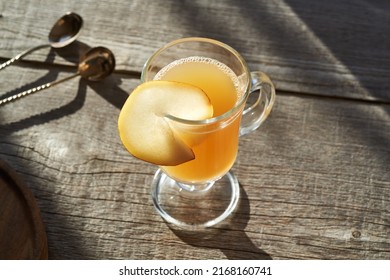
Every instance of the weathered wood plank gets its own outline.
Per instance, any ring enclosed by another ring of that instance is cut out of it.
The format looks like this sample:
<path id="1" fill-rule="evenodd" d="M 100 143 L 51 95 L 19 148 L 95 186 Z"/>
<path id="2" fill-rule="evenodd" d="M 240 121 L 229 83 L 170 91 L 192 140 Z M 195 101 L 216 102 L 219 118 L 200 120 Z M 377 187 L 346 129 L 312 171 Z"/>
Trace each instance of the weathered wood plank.
<path id="1" fill-rule="evenodd" d="M 205 0 L 193 1 L 168 1 L 138 0 L 129 2 L 121 0 L 105 2 L 67 0 L 57 1 L 55 6 L 47 0 L 38 3 L 22 0 L 17 1 L 5 1 L 2 5 L 0 23 L 0 58 L 9 58 L 21 51 L 45 41 L 51 25 L 63 12 L 71 10 L 83 15 L 85 26 L 79 39 L 80 43 L 89 46 L 103 45 L 111 49 L 117 57 L 118 69 L 132 71 L 139 71 L 147 58 L 158 48 L 172 39 L 190 36 L 200 36 L 214 38 L 225 42 L 240 51 L 253 70 L 263 70 L 271 75 L 279 89 L 296 92 L 301 92 L 358 99 L 390 101 L 390 37 L 386 28 L 390 25 L 390 7 L 388 1 L 377 1 L 373 2 L 346 0 L 317 1 L 308 5 L 307 1 L 301 0 L 269 1 L 240 1 L 230 0 L 214 2 Z M 69 64 L 68 60 L 75 63 L 79 56 L 68 49 L 59 51 L 60 56 L 48 55 L 48 50 L 42 50 L 25 58 L 34 61 L 44 61 Z"/>
<path id="2" fill-rule="evenodd" d="M 228 226 L 220 231 L 194 235 L 170 230 L 154 211 L 149 194 L 149 188 L 155 167 L 132 158 L 123 148 L 118 137 L 116 122 L 119 110 L 129 93 L 139 82 L 137 78 L 116 74 L 101 83 L 88 83 L 76 79 L 0 108 L 0 156 L 19 172 L 31 187 L 40 207 L 48 236 L 49 257 L 55 259 L 237 259 L 390 259 L 390 173 L 388 167 L 390 163 L 390 105 L 282 93 L 278 95 L 276 105 L 269 119 L 260 130 L 241 139 L 239 153 L 234 170 L 242 187 L 242 198 L 240 207 Z M 5 92 L 12 91 L 13 87 L 68 75 L 71 69 L 51 68 L 34 69 L 17 66 L 2 72 L 2 81 L 7 81 Z"/>

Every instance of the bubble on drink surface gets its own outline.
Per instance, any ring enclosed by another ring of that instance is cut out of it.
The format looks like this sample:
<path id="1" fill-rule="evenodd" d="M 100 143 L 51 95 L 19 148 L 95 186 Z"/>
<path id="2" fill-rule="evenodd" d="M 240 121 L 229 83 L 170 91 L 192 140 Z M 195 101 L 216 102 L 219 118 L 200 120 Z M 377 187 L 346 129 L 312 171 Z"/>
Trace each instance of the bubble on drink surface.
<path id="1" fill-rule="evenodd" d="M 174 61 L 164 67 L 158 72 L 154 78 L 154 80 L 160 80 L 173 68 L 179 65 L 187 63 L 203 63 L 215 66 L 230 78 L 236 90 L 237 94 L 237 101 L 238 103 L 245 92 L 244 88 L 247 86 L 237 77 L 237 76 L 232 69 L 223 63 L 217 60 L 211 58 L 198 56 L 191 56 Z"/>

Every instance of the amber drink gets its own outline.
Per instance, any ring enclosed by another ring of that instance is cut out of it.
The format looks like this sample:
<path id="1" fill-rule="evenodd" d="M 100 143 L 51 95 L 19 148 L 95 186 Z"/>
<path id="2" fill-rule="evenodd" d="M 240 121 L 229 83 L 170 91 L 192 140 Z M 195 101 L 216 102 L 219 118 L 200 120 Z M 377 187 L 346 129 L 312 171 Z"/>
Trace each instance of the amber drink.
<path id="1" fill-rule="evenodd" d="M 191 161 L 175 166 L 165 166 L 161 168 L 172 178 L 173 178 L 189 184 L 210 182 L 215 180 L 227 173 L 234 163 L 237 153 L 240 120 L 241 112 L 236 113 L 225 120 L 223 129 L 216 129 L 215 124 L 204 124 L 194 130 L 193 128 L 183 128 L 178 124 L 172 123 L 173 127 L 181 138 L 191 147 L 195 155 L 195 159 Z M 220 116 L 227 112 L 234 107 L 237 102 L 243 94 L 240 89 L 239 79 L 229 67 L 218 61 L 210 58 L 195 56 L 197 57 L 189 57 L 174 61 L 159 71 L 154 79 L 159 80 L 166 80 L 187 83 L 200 88 L 206 93 L 210 100 L 214 110 L 213 118 Z M 191 133 L 187 132 L 191 129 Z"/>

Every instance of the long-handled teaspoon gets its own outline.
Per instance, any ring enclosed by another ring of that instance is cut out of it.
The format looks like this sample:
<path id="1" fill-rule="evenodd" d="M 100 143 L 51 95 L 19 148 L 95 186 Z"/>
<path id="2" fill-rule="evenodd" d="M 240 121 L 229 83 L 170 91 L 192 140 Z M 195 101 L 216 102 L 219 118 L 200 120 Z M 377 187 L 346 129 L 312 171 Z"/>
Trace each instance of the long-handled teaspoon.
<path id="1" fill-rule="evenodd" d="M 103 79 L 109 75 L 114 71 L 115 67 L 115 58 L 113 54 L 109 49 L 102 47 L 96 47 L 91 49 L 82 56 L 79 64 L 77 73 L 70 76 L 57 81 L 51 82 L 45 84 L 0 100 L 0 106 L 16 100 L 36 92 L 46 89 L 63 82 L 76 77 L 80 75 L 81 77 L 91 81 L 98 81 Z"/>
<path id="2" fill-rule="evenodd" d="M 48 40 L 49 44 L 43 44 L 29 49 L 17 55 L 9 60 L 5 62 L 0 65 L 0 70 L 1 70 L 30 53 L 36 50 L 47 47 L 60 48 L 64 47 L 76 40 L 80 33 L 81 29 L 83 25 L 83 20 L 80 15 L 72 12 L 69 12 L 59 19 L 57 21 L 53 26 L 48 36 Z"/>

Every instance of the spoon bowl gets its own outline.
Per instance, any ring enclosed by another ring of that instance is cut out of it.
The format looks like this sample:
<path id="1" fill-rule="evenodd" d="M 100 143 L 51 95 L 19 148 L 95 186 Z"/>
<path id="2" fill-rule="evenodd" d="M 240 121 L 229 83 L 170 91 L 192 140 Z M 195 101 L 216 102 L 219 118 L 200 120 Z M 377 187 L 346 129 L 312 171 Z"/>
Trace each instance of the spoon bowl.
<path id="1" fill-rule="evenodd" d="M 95 47 L 86 52 L 81 58 L 78 67 L 78 71 L 74 74 L 70 76 L 63 79 L 51 82 L 45 84 L 28 90 L 11 96 L 0 100 L 0 106 L 45 89 L 47 89 L 53 86 L 79 76 L 90 81 L 99 81 L 107 77 L 114 71 L 115 67 L 115 58 L 112 52 L 108 49 L 104 47 Z"/>
<path id="2" fill-rule="evenodd" d="M 91 49 L 81 56 L 80 62 L 78 66 L 78 71 L 82 77 L 88 80 L 93 81 L 98 81 L 103 79 L 110 75 L 114 71 L 115 67 L 115 58 L 112 52 L 108 49 L 104 47 L 96 47 Z"/>
<path id="3" fill-rule="evenodd" d="M 72 12 L 69 12 L 63 16 L 55 22 L 48 36 L 48 44 L 38 45 L 40 46 L 33 47 L 19 54 L 7 61 L 0 65 L 0 70 L 1 70 L 30 53 L 36 50 L 47 47 L 60 48 L 64 47 L 70 44 L 77 39 L 80 33 L 81 29 L 83 25 L 83 21 L 80 15 Z"/>
<path id="4" fill-rule="evenodd" d="M 83 25 L 83 20 L 81 16 L 73 12 L 69 12 L 56 21 L 51 30 L 48 36 L 48 40 L 50 44 L 53 48 L 61 48 L 66 46 L 76 40 L 80 33 L 81 29 Z"/>

